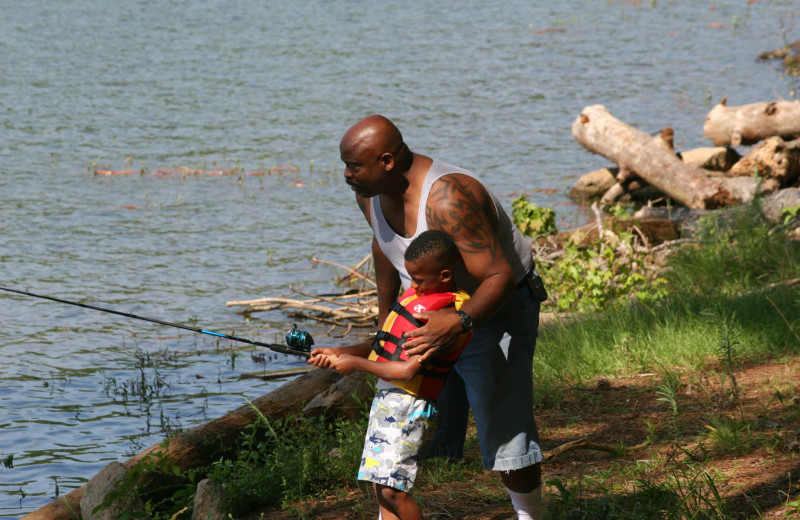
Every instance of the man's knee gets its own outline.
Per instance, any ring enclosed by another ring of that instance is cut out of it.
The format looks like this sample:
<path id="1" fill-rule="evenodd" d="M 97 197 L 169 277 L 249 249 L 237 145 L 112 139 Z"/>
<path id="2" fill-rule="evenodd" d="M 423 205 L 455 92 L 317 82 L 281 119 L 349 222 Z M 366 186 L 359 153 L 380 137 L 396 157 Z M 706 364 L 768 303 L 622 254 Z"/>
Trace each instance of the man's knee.
<path id="1" fill-rule="evenodd" d="M 505 471 L 500 471 L 501 479 L 506 487 L 511 490 L 520 493 L 526 493 L 538 488 L 541 484 L 541 463 L 537 463 L 526 467 L 515 470 Z"/>

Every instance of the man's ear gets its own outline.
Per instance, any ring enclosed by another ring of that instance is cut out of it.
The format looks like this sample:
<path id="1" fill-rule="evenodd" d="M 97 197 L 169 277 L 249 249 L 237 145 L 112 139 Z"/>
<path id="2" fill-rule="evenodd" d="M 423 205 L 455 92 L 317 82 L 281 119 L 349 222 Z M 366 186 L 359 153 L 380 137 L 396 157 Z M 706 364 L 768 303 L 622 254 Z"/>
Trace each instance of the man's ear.
<path id="1" fill-rule="evenodd" d="M 379 161 L 383 164 L 384 169 L 388 172 L 394 168 L 395 157 L 389 152 L 385 152 L 379 157 Z"/>

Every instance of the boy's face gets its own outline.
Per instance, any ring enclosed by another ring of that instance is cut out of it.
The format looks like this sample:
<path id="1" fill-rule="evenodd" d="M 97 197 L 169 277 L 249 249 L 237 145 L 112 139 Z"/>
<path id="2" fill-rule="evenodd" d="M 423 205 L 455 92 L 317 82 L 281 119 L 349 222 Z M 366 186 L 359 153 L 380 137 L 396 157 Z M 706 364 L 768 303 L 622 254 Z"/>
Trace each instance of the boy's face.
<path id="1" fill-rule="evenodd" d="M 440 265 L 434 265 L 438 262 L 432 262 L 427 259 L 423 258 L 416 261 L 405 261 L 405 267 L 411 278 L 411 287 L 415 290 L 417 295 L 421 295 L 450 290 L 450 286 L 452 281 L 452 271 L 444 268 Z"/>

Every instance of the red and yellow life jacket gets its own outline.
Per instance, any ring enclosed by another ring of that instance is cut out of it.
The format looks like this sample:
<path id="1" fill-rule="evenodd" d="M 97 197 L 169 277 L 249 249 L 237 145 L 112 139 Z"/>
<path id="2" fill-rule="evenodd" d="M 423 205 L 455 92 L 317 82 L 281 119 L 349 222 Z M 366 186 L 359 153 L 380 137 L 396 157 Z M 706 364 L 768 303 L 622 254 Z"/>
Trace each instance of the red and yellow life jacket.
<path id="1" fill-rule="evenodd" d="M 409 358 L 402 346 L 409 338 L 403 338 L 403 333 L 421 327 L 425 323 L 412 317 L 412 313 L 439 310 L 453 303 L 457 311 L 470 296 L 462 291 L 436 293 L 418 296 L 413 289 L 408 289 L 393 304 L 381 330 L 373 343 L 369 359 L 379 361 L 405 361 Z M 432 399 L 438 397 L 447 376 L 457 359 L 472 337 L 471 331 L 457 338 L 457 342 L 448 353 L 439 357 L 428 359 L 414 378 L 409 381 L 388 381 L 394 385 L 404 389 L 414 395 Z"/>

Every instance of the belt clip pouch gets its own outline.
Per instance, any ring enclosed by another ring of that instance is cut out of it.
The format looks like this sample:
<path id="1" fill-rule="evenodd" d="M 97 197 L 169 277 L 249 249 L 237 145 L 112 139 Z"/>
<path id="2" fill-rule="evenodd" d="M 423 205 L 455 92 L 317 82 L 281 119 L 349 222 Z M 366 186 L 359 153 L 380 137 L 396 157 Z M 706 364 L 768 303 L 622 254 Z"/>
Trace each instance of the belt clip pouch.
<path id="1" fill-rule="evenodd" d="M 528 287 L 532 297 L 535 301 L 539 302 L 543 302 L 548 299 L 548 295 L 543 283 L 542 279 L 538 273 L 534 271 L 534 273 L 527 280 Z"/>

